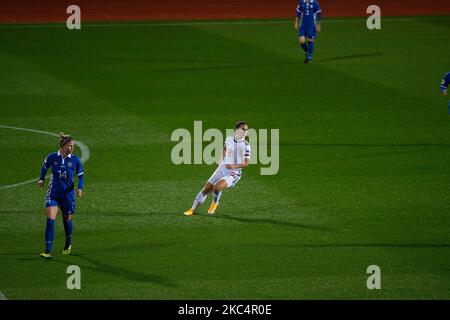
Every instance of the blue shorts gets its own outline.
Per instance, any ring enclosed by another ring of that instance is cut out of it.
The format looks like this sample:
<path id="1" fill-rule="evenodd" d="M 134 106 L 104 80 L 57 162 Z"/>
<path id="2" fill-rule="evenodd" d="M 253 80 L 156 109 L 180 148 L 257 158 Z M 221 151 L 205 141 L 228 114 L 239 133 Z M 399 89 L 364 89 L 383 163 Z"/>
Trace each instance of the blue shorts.
<path id="1" fill-rule="evenodd" d="M 72 197 L 67 197 L 55 198 L 47 197 L 45 203 L 45 207 L 47 207 L 58 206 L 62 212 L 63 215 L 67 215 L 74 214 L 76 210 L 75 201 L 76 200 Z"/>
<path id="2" fill-rule="evenodd" d="M 299 35 L 300 37 L 303 36 L 309 39 L 315 39 L 317 36 L 316 29 L 315 25 L 311 26 L 309 26 L 301 25 L 299 29 Z"/>

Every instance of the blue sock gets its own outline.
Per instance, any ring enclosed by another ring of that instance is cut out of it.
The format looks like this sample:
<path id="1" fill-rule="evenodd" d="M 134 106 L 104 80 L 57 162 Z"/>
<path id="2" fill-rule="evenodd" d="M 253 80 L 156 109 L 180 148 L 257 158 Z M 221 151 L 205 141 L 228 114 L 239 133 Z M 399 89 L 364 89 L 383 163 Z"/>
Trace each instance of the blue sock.
<path id="1" fill-rule="evenodd" d="M 308 48 L 306 42 L 300 45 L 301 47 L 305 52 L 306 54 L 308 50 Z"/>
<path id="2" fill-rule="evenodd" d="M 72 235 L 73 225 L 71 220 L 69 221 L 63 221 L 66 238 L 66 246 L 69 246 L 72 242 Z"/>
<path id="3" fill-rule="evenodd" d="M 308 43 L 308 55 L 311 59 L 313 54 L 314 48 L 314 42 L 310 41 Z"/>
<path id="4" fill-rule="evenodd" d="M 218 203 L 219 200 L 222 194 L 222 191 L 217 192 L 219 193 L 214 192 L 213 201 L 214 203 Z"/>
<path id="5" fill-rule="evenodd" d="M 49 253 L 52 251 L 52 245 L 54 238 L 54 230 L 55 220 L 49 219 L 47 219 L 45 234 L 45 238 L 46 252 Z"/>

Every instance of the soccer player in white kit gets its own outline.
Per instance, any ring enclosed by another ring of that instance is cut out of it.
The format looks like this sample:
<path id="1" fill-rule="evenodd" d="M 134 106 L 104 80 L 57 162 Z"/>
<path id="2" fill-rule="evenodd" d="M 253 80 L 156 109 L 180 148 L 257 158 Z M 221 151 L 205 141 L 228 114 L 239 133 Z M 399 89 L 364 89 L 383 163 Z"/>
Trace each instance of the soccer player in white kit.
<path id="1" fill-rule="evenodd" d="M 192 216 L 198 208 L 205 200 L 208 194 L 213 191 L 213 197 L 212 202 L 208 210 L 208 214 L 214 214 L 218 206 L 220 198 L 224 189 L 235 186 L 240 179 L 242 174 L 241 170 L 249 165 L 251 149 L 246 137 L 248 132 L 248 124 L 244 121 L 238 121 L 235 126 L 235 135 L 227 137 L 224 144 L 223 155 L 223 160 L 207 182 L 204 188 L 197 195 L 191 208 L 183 214 L 187 216 Z"/>

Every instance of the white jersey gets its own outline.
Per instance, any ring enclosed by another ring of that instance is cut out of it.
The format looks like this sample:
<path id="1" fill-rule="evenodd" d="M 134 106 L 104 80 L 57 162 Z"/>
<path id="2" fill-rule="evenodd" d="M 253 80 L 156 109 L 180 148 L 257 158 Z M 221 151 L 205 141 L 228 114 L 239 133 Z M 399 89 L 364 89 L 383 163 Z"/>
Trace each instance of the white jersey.
<path id="1" fill-rule="evenodd" d="M 246 159 L 250 159 L 251 150 L 250 145 L 245 139 L 240 140 L 236 140 L 234 136 L 228 136 L 225 141 L 224 145 L 226 149 L 226 154 L 220 166 L 224 166 L 228 164 L 244 164 Z M 234 170 L 240 170 L 239 168 Z"/>

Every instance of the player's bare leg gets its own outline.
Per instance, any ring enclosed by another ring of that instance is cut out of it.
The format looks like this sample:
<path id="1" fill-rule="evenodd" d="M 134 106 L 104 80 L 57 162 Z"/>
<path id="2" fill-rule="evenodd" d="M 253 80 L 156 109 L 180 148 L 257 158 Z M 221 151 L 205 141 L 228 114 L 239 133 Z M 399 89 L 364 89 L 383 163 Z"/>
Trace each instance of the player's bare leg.
<path id="1" fill-rule="evenodd" d="M 205 186 L 202 191 L 204 194 L 208 194 L 212 192 L 214 188 L 214 185 L 209 182 L 205 185 Z"/>
<path id="2" fill-rule="evenodd" d="M 218 206 L 220 197 L 221 197 L 222 191 L 228 187 L 227 183 L 225 180 L 221 179 L 215 184 L 213 189 L 214 193 L 213 200 L 208 210 L 208 214 L 214 214 Z"/>
<path id="3" fill-rule="evenodd" d="M 209 182 L 207 182 L 207 183 L 203 189 L 198 194 L 195 199 L 191 209 L 190 209 L 183 213 L 187 216 L 192 216 L 200 205 L 204 202 L 208 194 L 212 192 L 214 187 L 214 185 Z"/>
<path id="4" fill-rule="evenodd" d="M 46 218 L 49 219 L 55 220 L 56 218 L 59 207 L 57 206 L 50 206 L 52 207 L 47 207 L 45 208 L 46 214 Z"/>
<path id="5" fill-rule="evenodd" d="M 308 49 L 306 41 L 306 37 L 304 36 L 300 36 L 299 39 L 299 43 L 301 47 L 305 53 L 305 63 L 307 63 L 307 55 Z"/>
<path id="6" fill-rule="evenodd" d="M 300 45 L 302 45 L 306 43 L 306 37 L 304 36 L 299 36 L 299 41 Z M 305 52 L 306 52 L 306 51 L 304 48 Z"/>

